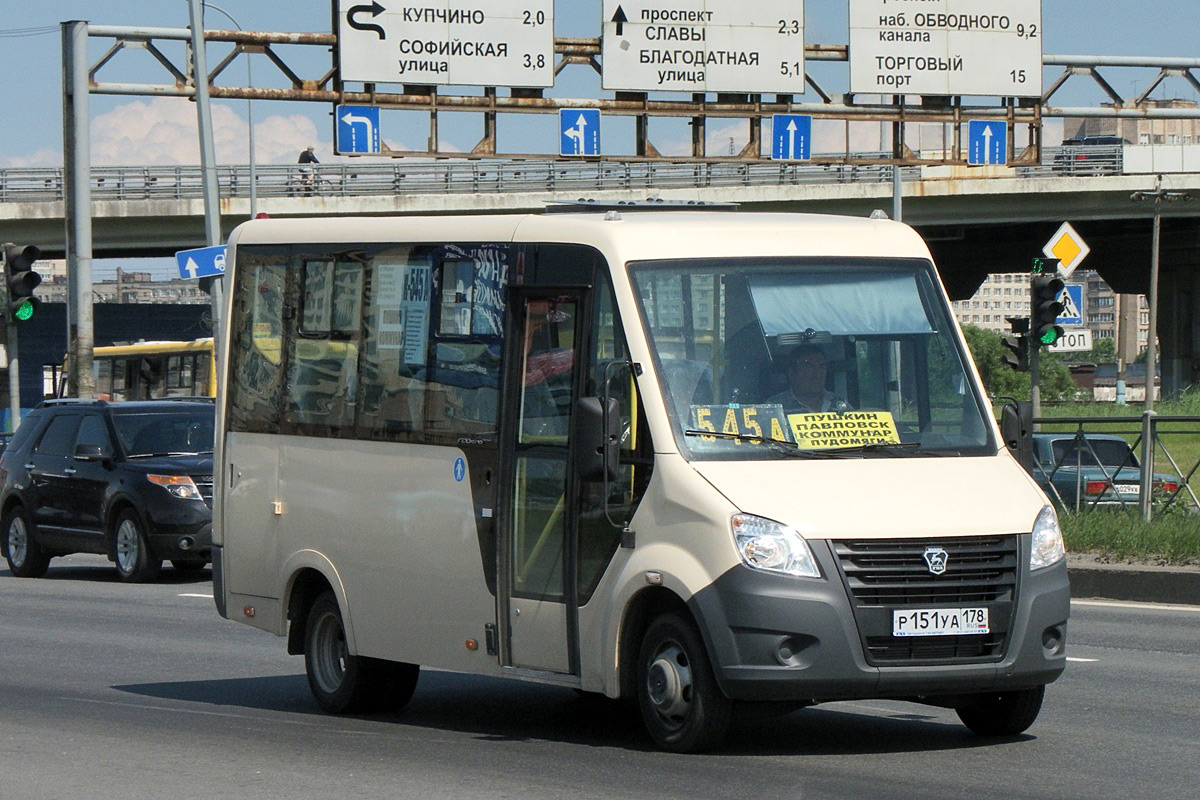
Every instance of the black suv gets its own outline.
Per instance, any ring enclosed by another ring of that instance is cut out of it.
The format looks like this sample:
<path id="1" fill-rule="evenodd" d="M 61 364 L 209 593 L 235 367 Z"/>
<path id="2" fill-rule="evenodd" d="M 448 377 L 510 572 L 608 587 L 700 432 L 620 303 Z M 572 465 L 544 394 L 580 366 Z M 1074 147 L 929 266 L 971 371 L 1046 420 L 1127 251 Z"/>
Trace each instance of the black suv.
<path id="1" fill-rule="evenodd" d="M 146 582 L 158 578 L 164 558 L 180 571 L 201 570 L 210 560 L 215 407 L 211 401 L 189 399 L 114 403 L 74 400 L 47 401 L 26 415 L 0 459 L 0 502 L 3 551 L 14 577 L 42 577 L 52 557 L 76 553 L 107 554 L 124 582 Z"/>

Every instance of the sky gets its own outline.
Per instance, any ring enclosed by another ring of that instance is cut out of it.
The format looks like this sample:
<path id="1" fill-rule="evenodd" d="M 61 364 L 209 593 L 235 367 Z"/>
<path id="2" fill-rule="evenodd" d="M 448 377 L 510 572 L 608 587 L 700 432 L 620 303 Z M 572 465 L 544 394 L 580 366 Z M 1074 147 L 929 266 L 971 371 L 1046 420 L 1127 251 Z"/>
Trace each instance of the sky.
<path id="1" fill-rule="evenodd" d="M 186 28 L 190 22 L 188 0 L 0 0 L 0 101 L 10 114 L 0 141 L 0 167 L 62 167 L 62 67 L 60 22 L 70 20 L 132 28 Z M 1042 0 L 1043 54 L 1200 58 L 1200 3 L 1195 0 Z M 194 104 L 181 98 L 90 95 L 92 164 L 98 166 L 199 164 Z M 320 103 L 256 101 L 253 106 L 255 156 L 258 163 L 294 163 L 299 151 L 311 144 L 324 164 L 341 160 L 332 153 L 332 108 Z M 206 10 L 205 27 L 277 32 L 332 32 L 332 0 L 221 0 Z M 213 101 L 214 140 L 218 164 L 246 164 L 248 159 L 246 101 Z M 848 43 L 847 0 L 805 0 L 805 40 L 808 45 Z M 169 84 L 169 75 L 144 51 L 123 51 L 102 68 L 96 77 L 106 83 Z M 533 141 L 549 153 L 557 146 L 557 118 L 547 115 L 500 123 L 498 149 L 514 153 Z M 554 0 L 556 37 L 598 37 L 603 0 Z M 481 136 L 477 115 L 443 114 L 438 124 L 443 151 L 468 151 Z M 422 148 L 429 117 L 411 113 L 384 120 L 384 139 L 392 149 Z M 577 98 L 611 97 L 590 69 L 572 66 L 562 71 L 549 96 Z M 319 78 L 331 64 L 324 47 L 279 48 L 284 60 L 304 78 Z M 682 123 L 651 122 L 652 141 L 663 154 L 688 154 L 691 135 Z M 746 122 L 709 121 L 709 154 L 739 150 L 746 139 Z M 1072 77 L 1055 104 L 1095 106 L 1107 98 L 1085 77 Z M 1103 72 L 1119 93 L 1135 95 L 1155 73 L 1114 68 Z M 261 55 L 250 62 L 253 86 L 284 88 L 281 74 Z M 845 92 L 845 65 L 808 65 L 828 92 Z M 851 149 L 878 148 L 878 128 L 868 124 L 851 134 Z M 1173 79 L 1154 96 L 1200 100 L 1183 79 Z M 618 137 L 632 142 L 630 118 L 613 119 L 613 138 L 606 123 L 605 152 Z M 248 65 L 242 56 L 227 69 L 223 85 L 242 85 Z M 93 38 L 89 58 L 98 62 L 107 43 Z M 226 51 L 211 44 L 206 58 L 211 69 Z M 988 0 L 993 13 L 1012 1 L 1025 6 L 1030 0 Z M 1053 144 L 1062 127 L 1050 122 L 1044 140 Z M 1044 71 L 1044 87 L 1062 73 L 1058 68 Z M 404 0 L 404 6 L 432 7 L 440 3 Z M 184 56 L 163 46 L 169 58 L 182 65 Z M 456 0 L 448 6 L 467 9 L 473 4 Z M 104 277 L 106 262 L 97 262 L 97 277 Z M 903 11 L 912 0 L 891 0 Z M 724 4 L 754 0 L 717 0 Z"/>

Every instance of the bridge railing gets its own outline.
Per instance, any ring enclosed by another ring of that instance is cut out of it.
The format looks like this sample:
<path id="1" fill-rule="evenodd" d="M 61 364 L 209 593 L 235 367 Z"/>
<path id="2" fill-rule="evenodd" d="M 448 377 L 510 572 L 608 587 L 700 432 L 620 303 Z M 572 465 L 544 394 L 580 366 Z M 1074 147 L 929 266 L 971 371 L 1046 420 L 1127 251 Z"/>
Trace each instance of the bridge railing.
<path id="1" fill-rule="evenodd" d="M 751 186 L 812 185 L 890 182 L 893 166 L 870 162 L 887 156 L 882 153 L 858 153 L 852 162 L 837 161 L 796 164 L 762 162 L 581 161 L 470 159 L 387 163 L 355 161 L 315 165 L 312 187 L 303 180 L 300 165 L 256 165 L 256 192 L 259 197 L 282 197 L 299 195 L 352 196 L 447 193 L 555 192 Z M 90 179 L 93 201 L 202 198 L 202 174 L 199 166 L 157 166 L 149 167 L 92 167 Z M 1090 176 L 1122 174 L 1121 146 L 1045 147 L 1043 164 L 1013 169 L 1017 177 Z M 60 168 L 9 168 L 0 170 L 0 202 L 52 202 L 64 200 L 64 170 Z M 249 197 L 251 176 L 247 165 L 225 165 L 216 168 L 221 197 Z M 923 166 L 900 167 L 903 181 L 921 180 Z"/>

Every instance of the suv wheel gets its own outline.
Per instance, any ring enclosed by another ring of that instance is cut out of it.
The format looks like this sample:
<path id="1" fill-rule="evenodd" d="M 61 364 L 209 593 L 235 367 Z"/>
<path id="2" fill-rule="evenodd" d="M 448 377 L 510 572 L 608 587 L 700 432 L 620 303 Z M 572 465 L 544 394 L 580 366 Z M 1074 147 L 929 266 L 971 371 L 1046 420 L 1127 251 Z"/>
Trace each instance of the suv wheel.
<path id="1" fill-rule="evenodd" d="M 51 557 L 44 554 L 41 548 L 32 535 L 32 525 L 23 507 L 18 505 L 13 507 L 5 516 L 3 521 L 4 539 L 4 552 L 12 574 L 16 577 L 25 578 L 36 578 L 45 576 Z"/>
<path id="2" fill-rule="evenodd" d="M 117 517 L 114 541 L 114 561 L 119 576 L 122 581 L 130 583 L 141 583 L 153 581 L 159 576 L 163 561 L 152 556 L 139 518 L 135 511 L 127 508 Z"/>

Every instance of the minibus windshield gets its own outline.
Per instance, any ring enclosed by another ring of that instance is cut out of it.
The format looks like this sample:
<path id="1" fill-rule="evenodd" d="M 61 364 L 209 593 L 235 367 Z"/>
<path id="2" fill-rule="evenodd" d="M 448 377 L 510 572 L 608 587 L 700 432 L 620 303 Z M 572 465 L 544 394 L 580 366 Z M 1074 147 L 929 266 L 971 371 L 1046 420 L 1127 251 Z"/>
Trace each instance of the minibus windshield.
<path id="1" fill-rule="evenodd" d="M 629 266 L 656 370 L 681 453 L 693 459 L 776 459 L 795 456 L 898 458 L 928 455 L 995 453 L 984 405 L 966 367 L 966 357 L 954 335 L 954 325 L 927 261 L 907 259 L 735 259 L 638 261 Z"/>

